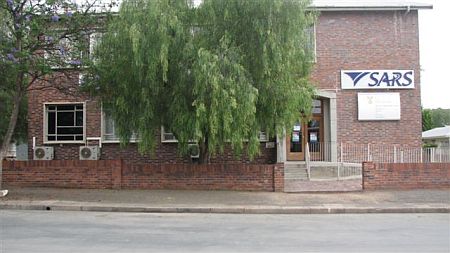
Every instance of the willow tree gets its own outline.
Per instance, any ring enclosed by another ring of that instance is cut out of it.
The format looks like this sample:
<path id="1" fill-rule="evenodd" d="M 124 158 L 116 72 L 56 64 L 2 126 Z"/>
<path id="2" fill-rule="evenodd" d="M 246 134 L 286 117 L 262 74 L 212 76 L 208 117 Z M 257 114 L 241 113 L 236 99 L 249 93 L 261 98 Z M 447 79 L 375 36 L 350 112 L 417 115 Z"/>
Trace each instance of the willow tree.
<path id="1" fill-rule="evenodd" d="M 307 116 L 310 112 L 314 90 L 309 81 L 312 53 L 308 44 L 309 37 L 306 32 L 314 22 L 315 16 L 308 8 L 310 2 L 305 0 L 204 0 L 199 6 L 194 6 L 193 2 L 184 0 L 127 0 L 122 3 L 118 16 L 108 25 L 95 51 L 95 63 L 91 69 L 89 86 L 101 98 L 104 107 L 111 111 L 121 140 L 125 143 L 134 132 L 140 138 L 139 147 L 141 152 L 153 151 L 156 143 L 157 133 L 162 125 L 178 138 L 180 153 L 186 153 L 189 141 L 196 141 L 200 147 L 201 162 L 208 162 L 211 155 L 221 153 L 228 144 L 238 154 L 247 153 L 251 159 L 259 153 L 259 134 L 261 130 L 273 137 L 298 120 L 302 111 Z"/>

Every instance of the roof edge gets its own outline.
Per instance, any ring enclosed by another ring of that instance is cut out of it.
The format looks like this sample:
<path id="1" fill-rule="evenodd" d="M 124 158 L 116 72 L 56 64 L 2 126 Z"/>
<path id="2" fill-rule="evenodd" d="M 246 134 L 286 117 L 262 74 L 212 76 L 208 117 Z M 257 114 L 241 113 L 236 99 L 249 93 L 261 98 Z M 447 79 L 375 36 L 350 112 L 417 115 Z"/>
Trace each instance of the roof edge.
<path id="1" fill-rule="evenodd" d="M 450 137 L 450 135 L 442 135 L 438 136 L 431 136 L 423 137 L 422 135 L 422 139 L 426 140 L 431 139 L 449 139 Z"/>
<path id="2" fill-rule="evenodd" d="M 313 3 L 310 7 L 312 9 L 320 11 L 397 11 L 402 10 L 407 11 L 423 9 L 433 9 L 433 5 L 431 4 L 422 4 L 402 5 L 388 5 L 382 6 L 384 5 L 364 6 L 355 6 L 349 5 L 345 6 L 327 5 L 317 5 Z"/>

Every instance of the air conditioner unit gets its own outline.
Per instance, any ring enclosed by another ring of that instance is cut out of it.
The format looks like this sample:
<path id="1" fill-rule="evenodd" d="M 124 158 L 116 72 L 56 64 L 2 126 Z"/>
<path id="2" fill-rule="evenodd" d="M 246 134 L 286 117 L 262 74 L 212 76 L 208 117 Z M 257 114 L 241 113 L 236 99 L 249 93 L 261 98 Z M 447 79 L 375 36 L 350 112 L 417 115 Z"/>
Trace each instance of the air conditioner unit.
<path id="1" fill-rule="evenodd" d="M 79 150 L 79 159 L 82 160 L 98 160 L 100 157 L 100 150 L 99 146 L 81 146 Z"/>
<path id="2" fill-rule="evenodd" d="M 188 152 L 191 158 L 199 158 L 200 152 L 199 145 L 197 144 L 189 144 L 188 147 Z"/>
<path id="3" fill-rule="evenodd" d="M 33 159 L 36 160 L 53 160 L 54 158 L 54 151 L 53 147 L 41 146 L 36 146 L 34 149 L 33 155 Z"/>

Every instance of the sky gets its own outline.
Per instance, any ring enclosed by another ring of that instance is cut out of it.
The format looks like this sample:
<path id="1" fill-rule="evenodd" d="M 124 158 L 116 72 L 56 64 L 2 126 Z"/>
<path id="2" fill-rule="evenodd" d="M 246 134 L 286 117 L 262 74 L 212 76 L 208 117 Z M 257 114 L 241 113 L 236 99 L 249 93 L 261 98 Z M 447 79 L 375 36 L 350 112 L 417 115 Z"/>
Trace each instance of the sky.
<path id="1" fill-rule="evenodd" d="M 433 4 L 433 10 L 419 10 L 419 24 L 420 46 L 421 84 L 422 107 L 431 109 L 440 108 L 450 109 L 450 79 L 448 75 L 450 71 L 450 0 L 416 0 L 416 2 Z"/>

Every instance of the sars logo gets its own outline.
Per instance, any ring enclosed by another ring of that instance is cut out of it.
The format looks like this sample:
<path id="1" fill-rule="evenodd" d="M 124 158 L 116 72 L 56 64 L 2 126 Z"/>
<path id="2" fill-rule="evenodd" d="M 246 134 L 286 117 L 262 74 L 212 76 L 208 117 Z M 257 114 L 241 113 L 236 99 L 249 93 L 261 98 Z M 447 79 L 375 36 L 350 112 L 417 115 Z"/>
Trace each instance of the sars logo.
<path id="1" fill-rule="evenodd" d="M 341 70 L 341 85 L 342 89 L 413 89 L 415 85 L 414 84 L 414 70 Z"/>

